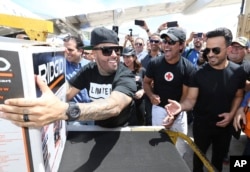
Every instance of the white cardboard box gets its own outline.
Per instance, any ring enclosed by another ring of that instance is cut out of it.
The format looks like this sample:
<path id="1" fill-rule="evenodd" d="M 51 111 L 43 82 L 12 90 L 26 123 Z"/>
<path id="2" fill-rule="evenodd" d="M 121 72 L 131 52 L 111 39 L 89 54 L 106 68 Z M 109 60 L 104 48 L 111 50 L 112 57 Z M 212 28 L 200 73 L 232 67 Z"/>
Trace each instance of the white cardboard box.
<path id="1" fill-rule="evenodd" d="M 34 79 L 34 73 L 40 75 L 47 83 L 53 91 L 61 100 L 65 101 L 66 90 L 65 77 L 65 64 L 63 51 L 65 51 L 63 47 L 50 46 L 34 41 L 22 40 L 11 38 L 0 37 L 0 103 L 2 103 L 5 99 L 13 97 L 39 97 L 41 94 L 40 90 L 36 87 Z M 65 121 L 60 121 L 41 128 L 30 129 L 18 127 L 6 120 L 0 118 L 0 172 L 12 172 L 16 171 L 21 172 L 55 172 L 58 170 L 60 163 L 66 140 L 66 128 Z"/>

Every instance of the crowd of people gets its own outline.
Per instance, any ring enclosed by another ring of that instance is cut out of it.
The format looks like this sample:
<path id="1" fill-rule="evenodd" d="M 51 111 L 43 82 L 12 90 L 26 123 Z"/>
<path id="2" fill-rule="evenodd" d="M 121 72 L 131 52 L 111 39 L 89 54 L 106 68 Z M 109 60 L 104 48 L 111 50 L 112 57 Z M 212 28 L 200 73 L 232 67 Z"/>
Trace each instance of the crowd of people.
<path id="1" fill-rule="evenodd" d="M 220 27 L 206 33 L 192 32 L 187 40 L 183 27 L 169 27 L 167 22 L 160 25 L 156 32 L 152 34 L 145 21 L 143 26 L 139 26 L 149 35 L 147 39 L 139 37 L 134 38 L 133 35 L 125 35 L 125 42 L 120 42 L 116 32 L 104 27 L 97 27 L 91 32 L 90 45 L 84 45 L 80 38 L 73 36 L 68 36 L 64 40 L 66 67 L 66 76 L 69 87 L 66 96 L 68 102 L 62 102 L 57 98 L 39 76 L 34 77 L 42 92 L 42 96 L 36 99 L 24 98 L 14 98 L 6 100 L 0 107 L 0 117 L 11 121 L 15 124 L 22 127 L 38 127 L 46 125 L 58 120 L 79 121 L 81 125 L 98 125 L 104 127 L 143 126 L 163 126 L 168 129 L 188 134 L 188 124 L 192 123 L 194 140 L 199 149 L 205 154 L 211 144 L 213 146 L 211 162 L 218 171 L 222 171 L 224 158 L 229 154 L 229 149 L 234 127 L 236 131 L 242 129 L 242 121 L 246 129 L 250 125 L 250 121 L 246 117 L 245 108 L 249 106 L 250 96 L 250 61 L 244 57 L 250 52 L 250 44 L 247 38 L 240 36 L 234 39 L 229 28 Z M 200 159 L 194 153 L 193 160 L 193 172 L 203 172 L 203 165 Z M 186 152 L 183 140 L 178 140 L 176 146 L 182 158 Z M 250 137 L 248 137 L 243 155 L 250 155 Z"/>

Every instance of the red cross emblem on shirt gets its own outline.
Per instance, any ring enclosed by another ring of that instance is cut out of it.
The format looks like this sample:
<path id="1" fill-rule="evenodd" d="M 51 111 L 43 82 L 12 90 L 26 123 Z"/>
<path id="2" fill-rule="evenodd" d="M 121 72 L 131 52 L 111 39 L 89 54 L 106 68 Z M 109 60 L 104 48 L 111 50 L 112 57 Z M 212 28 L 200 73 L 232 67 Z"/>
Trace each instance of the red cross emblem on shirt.
<path id="1" fill-rule="evenodd" d="M 174 77 L 173 73 L 169 72 L 167 72 L 164 77 L 165 77 L 165 80 L 168 81 L 172 81 Z"/>

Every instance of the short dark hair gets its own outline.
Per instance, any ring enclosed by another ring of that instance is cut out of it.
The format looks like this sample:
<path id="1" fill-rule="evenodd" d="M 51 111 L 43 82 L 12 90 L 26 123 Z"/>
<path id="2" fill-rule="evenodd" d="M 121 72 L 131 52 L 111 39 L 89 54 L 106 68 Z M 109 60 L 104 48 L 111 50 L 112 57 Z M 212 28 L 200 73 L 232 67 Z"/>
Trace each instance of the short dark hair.
<path id="1" fill-rule="evenodd" d="M 225 38 L 226 44 L 227 47 L 231 45 L 232 41 L 233 38 L 232 33 L 230 29 L 224 27 L 220 27 L 206 33 L 206 37 L 209 38 L 215 37 L 222 36 Z"/>
<path id="2" fill-rule="evenodd" d="M 76 36 L 74 36 L 68 35 L 70 36 L 66 36 L 63 40 L 65 42 L 67 42 L 71 40 L 75 40 L 76 44 L 76 48 L 79 49 L 83 49 L 84 48 L 84 44 L 81 38 Z"/>

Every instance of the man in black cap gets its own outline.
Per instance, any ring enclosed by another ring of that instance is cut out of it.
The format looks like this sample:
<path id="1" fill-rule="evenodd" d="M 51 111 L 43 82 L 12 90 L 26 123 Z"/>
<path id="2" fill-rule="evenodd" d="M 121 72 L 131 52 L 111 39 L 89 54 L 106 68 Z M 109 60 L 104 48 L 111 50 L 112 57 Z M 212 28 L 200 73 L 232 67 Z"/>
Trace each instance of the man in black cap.
<path id="1" fill-rule="evenodd" d="M 189 80 L 194 73 L 195 69 L 190 61 L 185 58 L 181 57 L 181 53 L 185 46 L 186 35 L 182 28 L 174 27 L 169 29 L 161 35 L 162 41 L 162 49 L 164 52 L 163 56 L 156 57 L 151 60 L 147 66 L 146 75 L 144 78 L 144 89 L 152 104 L 152 125 L 155 126 L 163 125 L 164 118 L 168 115 L 164 107 L 168 103 L 168 99 L 173 99 L 177 101 L 181 101 L 186 96 L 189 84 Z M 164 125 L 172 130 L 180 132 L 187 134 L 187 117 L 185 112 L 182 112 L 176 119 L 172 124 Z M 184 141 L 178 138 L 176 146 L 179 153 L 183 156 L 185 152 L 185 146 Z"/>
<path id="2" fill-rule="evenodd" d="M 210 146 L 212 146 L 212 153 L 211 162 L 217 170 L 213 171 L 222 171 L 223 165 L 223 159 L 228 150 L 228 146 L 230 143 L 232 131 L 232 121 L 243 97 L 245 82 L 245 74 L 243 70 L 239 65 L 232 62 L 227 59 L 227 54 L 232 47 L 230 46 L 232 42 L 232 35 L 231 30 L 223 27 L 221 28 L 217 28 L 206 33 L 206 47 L 203 53 L 207 58 L 208 62 L 197 71 L 191 79 L 189 84 L 190 84 L 187 97 L 178 103 L 177 101 L 169 100 L 169 104 L 165 107 L 169 115 L 163 122 L 169 122 L 174 119 L 173 116 L 180 113 L 181 111 L 193 109 L 194 118 L 193 125 L 193 133 L 194 141 L 198 148 L 205 154 Z M 193 155 L 193 172 L 202 172 L 204 164 L 202 162 L 196 154 Z"/>
<path id="3" fill-rule="evenodd" d="M 91 46 L 87 47 L 87 48 L 92 50 L 95 57 L 95 62 L 91 62 L 84 66 L 69 82 L 70 86 L 67 95 L 67 100 L 69 100 L 77 94 L 81 89 L 86 88 L 92 102 L 88 103 L 84 103 L 62 102 L 55 96 L 47 85 L 42 81 L 40 77 L 36 77 L 36 81 L 42 92 L 42 96 L 36 99 L 24 98 L 16 98 L 5 100 L 5 104 L 0 104 L 0 117 L 7 119 L 20 126 L 25 127 L 34 127 L 43 126 L 58 120 L 66 120 L 70 121 L 79 120 L 94 120 L 96 124 L 105 127 L 116 127 L 126 125 L 130 117 L 131 111 L 133 111 L 133 97 L 136 90 L 136 85 L 133 73 L 120 62 L 120 56 L 122 52 L 122 47 L 119 46 L 117 34 L 114 31 L 101 27 L 94 29 L 91 33 Z"/>

